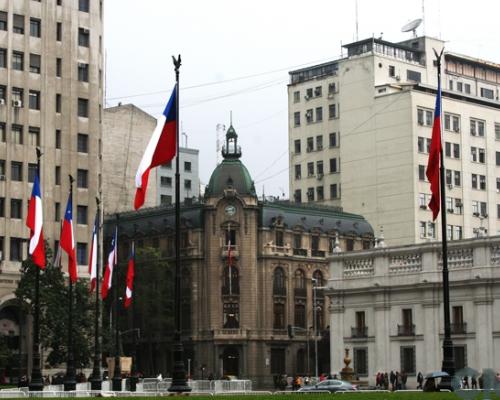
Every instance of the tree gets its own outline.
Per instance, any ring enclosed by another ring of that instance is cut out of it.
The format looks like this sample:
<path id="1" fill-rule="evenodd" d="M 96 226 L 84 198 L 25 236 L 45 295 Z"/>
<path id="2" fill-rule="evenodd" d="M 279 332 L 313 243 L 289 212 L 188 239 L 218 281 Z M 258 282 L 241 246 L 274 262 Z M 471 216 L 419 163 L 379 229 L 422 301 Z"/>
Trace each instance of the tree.
<path id="1" fill-rule="evenodd" d="M 60 268 L 54 266 L 51 257 L 52 252 L 46 244 L 46 250 L 48 261 L 45 270 L 40 271 L 40 344 L 48 354 L 47 362 L 51 367 L 66 362 L 67 358 L 68 324 L 68 291 L 67 280 Z M 79 280 L 73 287 L 73 334 L 75 366 L 80 367 L 88 366 L 94 342 L 93 336 L 94 308 L 89 297 L 87 281 Z M 33 313 L 34 295 L 36 270 L 37 266 L 30 259 L 23 261 L 21 269 L 22 277 L 18 284 L 15 294 L 25 313 Z"/>

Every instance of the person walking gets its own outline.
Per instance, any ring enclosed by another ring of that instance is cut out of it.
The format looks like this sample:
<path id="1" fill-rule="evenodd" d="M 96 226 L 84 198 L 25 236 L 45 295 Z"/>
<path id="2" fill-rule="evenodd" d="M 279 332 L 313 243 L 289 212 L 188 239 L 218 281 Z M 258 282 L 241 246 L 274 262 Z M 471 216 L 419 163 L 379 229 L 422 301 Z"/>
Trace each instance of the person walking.
<path id="1" fill-rule="evenodd" d="M 468 376 L 464 376 L 463 379 L 463 389 L 469 389 L 469 380 Z"/>
<path id="2" fill-rule="evenodd" d="M 477 389 L 477 381 L 475 376 L 474 374 L 471 378 L 471 388 L 473 389 Z"/>
<path id="3" fill-rule="evenodd" d="M 402 390 L 406 390 L 407 376 L 406 372 L 404 371 L 402 371 L 401 374 L 401 388 Z"/>
<path id="4" fill-rule="evenodd" d="M 389 377 L 387 372 L 385 372 L 384 375 L 384 389 L 387 390 L 389 389 Z"/>
<path id="5" fill-rule="evenodd" d="M 422 389 L 423 387 L 423 383 L 424 377 L 423 379 L 423 374 L 419 371 L 417 375 L 417 389 Z"/>
<path id="6" fill-rule="evenodd" d="M 391 370 L 390 373 L 390 378 L 391 390 L 394 391 L 395 389 L 396 374 Z"/>

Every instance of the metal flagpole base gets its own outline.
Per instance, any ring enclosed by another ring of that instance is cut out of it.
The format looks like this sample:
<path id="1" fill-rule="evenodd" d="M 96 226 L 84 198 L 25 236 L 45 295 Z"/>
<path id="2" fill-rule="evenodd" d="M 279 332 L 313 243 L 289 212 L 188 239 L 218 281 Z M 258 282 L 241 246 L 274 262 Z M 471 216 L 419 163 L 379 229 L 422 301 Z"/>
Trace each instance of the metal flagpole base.
<path id="1" fill-rule="evenodd" d="M 41 372 L 39 368 L 33 368 L 32 373 L 31 379 L 29 385 L 29 391 L 43 391 L 44 386 L 42 377 Z"/>
<path id="2" fill-rule="evenodd" d="M 73 369 L 67 371 L 63 384 L 64 384 L 64 391 L 72 391 L 76 390 L 76 381 L 75 370 Z"/>
<path id="3" fill-rule="evenodd" d="M 454 391 L 454 388 L 452 382 L 453 377 L 455 373 L 454 357 L 453 350 L 453 344 L 451 338 L 445 338 L 443 342 L 443 354 L 442 371 L 449 373 L 449 377 L 443 377 L 439 385 L 438 384 L 438 389 L 443 390 L 447 390 Z"/>
<path id="4" fill-rule="evenodd" d="M 189 392 L 193 389 L 188 386 L 186 378 L 186 372 L 184 367 L 183 356 L 183 346 L 181 341 L 179 332 L 176 332 L 174 336 L 173 353 L 174 363 L 172 375 L 172 381 L 171 385 L 168 390 L 170 392 Z"/>
<path id="5" fill-rule="evenodd" d="M 97 372 L 94 368 L 92 375 L 89 380 L 91 384 L 91 390 L 95 391 L 102 390 L 102 381 L 100 372 L 98 369 Z"/>

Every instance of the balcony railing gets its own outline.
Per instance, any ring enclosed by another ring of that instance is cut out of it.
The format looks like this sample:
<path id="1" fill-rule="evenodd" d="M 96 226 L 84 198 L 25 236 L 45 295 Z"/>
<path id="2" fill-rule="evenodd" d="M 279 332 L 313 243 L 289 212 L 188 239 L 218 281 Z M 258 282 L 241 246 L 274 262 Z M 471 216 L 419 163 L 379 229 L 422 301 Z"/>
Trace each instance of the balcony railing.
<path id="1" fill-rule="evenodd" d="M 315 249 L 311 250 L 311 253 L 312 257 L 323 257 L 324 259 L 325 255 L 325 251 L 321 250 L 313 250 Z"/>
<path id="2" fill-rule="evenodd" d="M 366 338 L 368 335 L 368 327 L 366 326 L 361 326 L 357 327 L 351 327 L 351 337 L 354 338 Z"/>
<path id="3" fill-rule="evenodd" d="M 411 325 L 398 325 L 398 336 L 415 336 L 415 325 L 413 324 Z"/>
<path id="4" fill-rule="evenodd" d="M 307 255 L 307 249 L 298 248 L 294 248 L 293 251 L 293 255 L 299 256 L 303 256 L 306 257 Z"/>
<path id="5" fill-rule="evenodd" d="M 450 324 L 451 332 L 453 334 L 465 334 L 467 331 L 467 324 L 463 322 L 461 323 L 454 323 Z"/>

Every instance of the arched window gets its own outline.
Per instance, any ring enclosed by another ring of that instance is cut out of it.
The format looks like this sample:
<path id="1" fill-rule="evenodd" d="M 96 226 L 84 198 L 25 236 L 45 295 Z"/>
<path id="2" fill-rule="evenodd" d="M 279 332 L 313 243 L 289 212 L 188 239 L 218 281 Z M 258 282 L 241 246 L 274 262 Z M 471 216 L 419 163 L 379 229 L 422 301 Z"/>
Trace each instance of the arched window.
<path id="1" fill-rule="evenodd" d="M 306 317 L 305 304 L 300 303 L 296 303 L 295 305 L 294 314 L 294 326 L 306 329 Z"/>
<path id="2" fill-rule="evenodd" d="M 295 297 L 303 297 L 303 298 L 307 297 L 306 280 L 304 271 L 302 269 L 298 269 L 295 271 L 294 278 L 294 293 Z"/>
<path id="3" fill-rule="evenodd" d="M 276 302 L 275 301 L 274 306 L 273 315 L 274 313 L 273 329 L 285 329 L 285 304 L 284 304 L 280 302 Z"/>
<path id="4" fill-rule="evenodd" d="M 224 269 L 223 282 L 222 291 L 222 295 L 239 295 L 239 272 L 237 267 L 233 266 L 226 266 Z"/>
<path id="5" fill-rule="evenodd" d="M 279 267 L 278 267 L 274 270 L 273 283 L 273 295 L 285 296 L 286 294 L 286 289 L 285 274 L 283 268 Z"/>
<path id="6" fill-rule="evenodd" d="M 324 280 L 322 272 L 319 270 L 315 270 L 313 274 L 313 278 L 316 279 L 315 286 L 321 287 L 324 286 Z"/>

